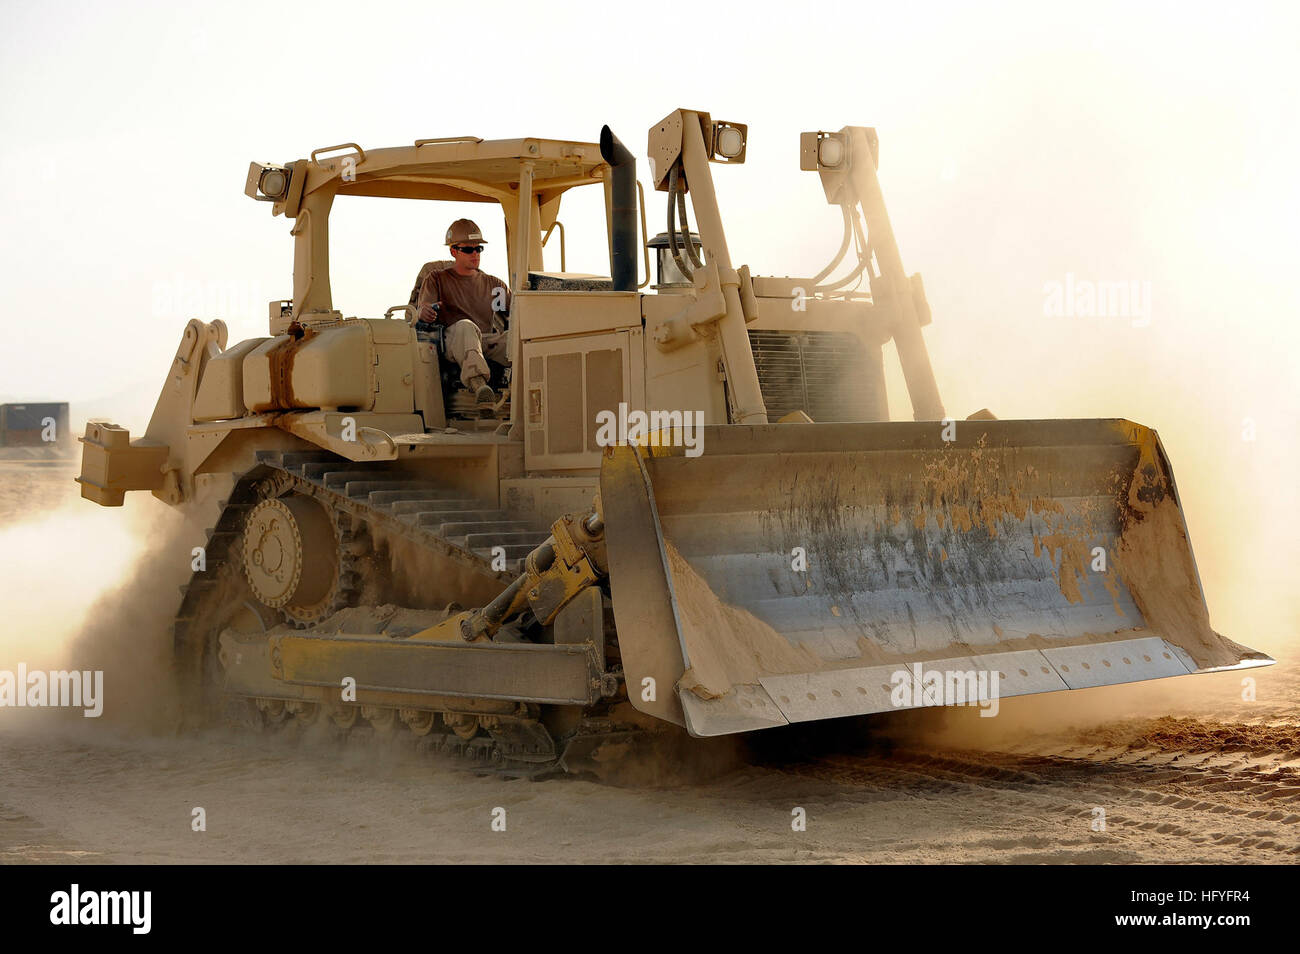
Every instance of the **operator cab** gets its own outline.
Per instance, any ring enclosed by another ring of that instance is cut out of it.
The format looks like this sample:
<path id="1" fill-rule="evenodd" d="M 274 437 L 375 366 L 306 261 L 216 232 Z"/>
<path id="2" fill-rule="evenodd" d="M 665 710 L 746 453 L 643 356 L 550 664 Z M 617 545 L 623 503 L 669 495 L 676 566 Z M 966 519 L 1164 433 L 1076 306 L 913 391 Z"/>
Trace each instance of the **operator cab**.
<path id="1" fill-rule="evenodd" d="M 272 314 L 272 334 L 282 333 L 293 321 L 305 326 L 341 318 L 330 285 L 330 216 L 337 196 L 424 200 L 436 208 L 400 213 L 405 220 L 426 222 L 443 218 L 441 207 L 448 210 L 447 221 L 466 214 L 482 222 L 481 213 L 453 207 L 466 203 L 494 203 L 504 219 L 504 243 L 491 246 L 499 252 L 493 267 L 483 268 L 505 281 L 513 296 L 522 290 L 557 291 L 598 291 L 613 288 L 609 277 L 567 270 L 564 227 L 558 218 L 562 196 L 579 186 L 604 185 L 609 170 L 597 143 L 530 138 L 486 141 L 473 137 L 418 140 L 411 146 L 366 150 L 354 143 L 314 151 L 311 158 L 282 167 L 259 166 L 249 174 L 249 195 L 276 203 L 274 211 L 294 218 L 296 246 L 293 304 Z M 481 408 L 461 386 L 458 366 L 444 356 L 442 339 L 446 329 L 418 327 L 417 338 L 436 347 L 444 408 L 448 419 L 479 420 Z M 403 303 L 387 309 L 387 315 L 418 325 L 415 307 L 420 280 L 429 272 L 451 267 L 452 261 L 425 262 Z M 491 414 L 499 420 L 510 417 L 511 367 L 489 360 L 491 388 L 503 399 Z M 598 236 L 603 246 L 606 214 L 597 213 L 583 238 Z M 558 246 L 560 271 L 547 271 L 543 260 L 544 249 L 553 256 Z M 365 302 L 348 302 L 349 314 L 366 314 Z M 592 194 L 603 208 L 604 190 Z"/>

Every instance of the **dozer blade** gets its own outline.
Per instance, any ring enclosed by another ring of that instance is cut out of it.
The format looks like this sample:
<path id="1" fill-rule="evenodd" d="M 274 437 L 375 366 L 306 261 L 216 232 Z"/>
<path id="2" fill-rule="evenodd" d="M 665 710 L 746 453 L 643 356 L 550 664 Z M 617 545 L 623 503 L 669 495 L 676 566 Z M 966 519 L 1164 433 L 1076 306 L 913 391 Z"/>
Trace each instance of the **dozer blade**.
<path id="1" fill-rule="evenodd" d="M 613 607 L 630 699 L 638 709 L 706 737 L 804 721 L 937 704 L 988 704 L 995 698 L 1270 664 L 1272 660 L 1212 631 L 1172 474 L 1155 431 L 1125 420 L 963 421 L 945 430 L 939 423 L 789 424 L 705 428 L 700 456 L 688 457 L 682 447 L 618 446 L 607 451 L 600 473 Z"/>

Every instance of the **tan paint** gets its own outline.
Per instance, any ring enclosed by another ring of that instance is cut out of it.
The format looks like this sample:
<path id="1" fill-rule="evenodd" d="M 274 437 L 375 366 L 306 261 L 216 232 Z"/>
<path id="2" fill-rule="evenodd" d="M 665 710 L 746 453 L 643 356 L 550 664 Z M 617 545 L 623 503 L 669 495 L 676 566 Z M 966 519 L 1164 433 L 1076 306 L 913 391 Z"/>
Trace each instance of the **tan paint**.
<path id="1" fill-rule="evenodd" d="M 111 506 L 129 489 L 146 489 L 175 506 L 206 498 L 253 465 L 257 450 L 321 447 L 353 461 L 395 461 L 396 466 L 485 500 L 516 501 L 540 517 L 586 509 L 603 457 L 588 432 L 592 412 L 623 400 L 634 410 L 700 410 L 710 425 L 767 420 L 749 332 L 838 331 L 855 335 L 867 350 L 895 340 L 917 419 L 934 419 L 944 413 L 920 330 L 930 319 L 918 277 L 905 274 L 874 171 L 874 132 L 845 126 L 852 161 L 848 169 L 822 173 L 828 199 L 862 206 L 881 273 L 867 294 L 820 298 L 802 279 L 751 278 L 745 266 L 733 266 L 709 164 L 717 160 L 708 113 L 678 109 L 650 132 L 651 179 L 662 190 L 670 163 L 680 161 L 706 256 L 693 285 L 660 295 L 588 291 L 533 292 L 528 274 L 543 267 L 541 236 L 556 224 L 562 196 L 571 188 L 599 184 L 609 197 L 607 169 L 595 144 L 531 138 L 485 142 L 468 136 L 371 151 L 350 143 L 287 165 L 291 182 L 272 212 L 294 219 L 293 297 L 287 308 L 271 303 L 269 336 L 227 346 L 223 322 L 187 323 L 148 428 L 140 440 L 109 424 L 87 434 L 82 493 Z M 1073 637 L 1075 642 L 1105 642 L 1145 631 L 1120 608 L 1125 586 L 1152 630 L 1186 647 L 1200 665 L 1235 662 L 1242 653 L 1211 630 L 1182 519 L 1153 431 L 1120 423 L 1140 453 L 1135 472 L 1130 448 L 1105 447 L 1084 476 L 1042 462 L 1039 446 L 928 447 L 917 437 L 881 468 L 839 446 L 823 460 L 836 480 L 800 487 L 807 501 L 765 500 L 754 512 L 785 534 L 823 529 L 846 509 L 875 508 L 862 527 L 905 536 L 907 521 L 921 536 L 915 557 L 945 565 L 940 574 L 958 573 L 976 545 L 1031 520 L 1033 553 L 1047 556 L 1066 604 L 1092 602 L 1093 575 L 1110 595 L 1120 629 Z M 510 432 L 449 419 L 439 386 L 437 354 L 417 340 L 408 319 L 346 318 L 334 308 L 330 287 L 329 216 L 336 195 L 496 203 L 505 221 L 515 305 L 510 340 L 514 371 Z M 918 653 L 889 653 L 864 635 L 858 657 L 828 661 L 792 642 L 742 607 L 726 605 L 668 540 L 666 549 L 689 667 L 679 686 L 708 699 L 761 676 L 857 666 L 878 661 L 951 657 L 963 642 Z M 380 534 L 393 573 L 431 602 L 483 606 L 504 582 Z M 1105 574 L 1090 571 L 1090 541 L 1116 526 L 1105 493 L 1122 505 L 1123 530 Z M 859 618 L 852 580 L 827 579 L 823 610 L 839 625 Z M 1060 647 L 1068 642 L 989 621 L 999 649 Z M 591 583 L 592 572 L 575 564 L 564 594 Z M 454 641 L 446 619 L 422 638 Z M 626 659 L 638 639 L 635 630 L 622 633 Z M 674 448 L 652 447 L 648 459 L 674 456 Z M 813 435 L 816 427 L 781 426 L 785 433 Z M 623 589 L 625 605 L 637 593 L 636 581 Z M 742 496 L 748 488 L 737 480 L 726 493 Z M 869 443 L 887 430 L 854 435 Z M 1085 499 L 1067 510 L 1058 497 Z M 1087 483 L 1107 473 L 1105 490 Z M 670 658 L 661 671 L 681 673 Z"/>

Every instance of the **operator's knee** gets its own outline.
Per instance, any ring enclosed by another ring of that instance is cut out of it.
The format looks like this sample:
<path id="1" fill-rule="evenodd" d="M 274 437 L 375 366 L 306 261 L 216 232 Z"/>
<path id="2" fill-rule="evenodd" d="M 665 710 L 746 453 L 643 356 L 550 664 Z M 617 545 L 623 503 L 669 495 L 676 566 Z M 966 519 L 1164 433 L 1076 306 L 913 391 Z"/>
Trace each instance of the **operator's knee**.
<path id="1" fill-rule="evenodd" d="M 447 356 L 457 364 L 464 365 L 467 355 L 474 353 L 482 354 L 482 341 L 480 329 L 472 320 L 464 319 L 447 326 L 444 339 L 444 350 Z"/>
<path id="2" fill-rule="evenodd" d="M 491 372 L 482 350 L 482 336 L 479 328 L 472 320 L 463 319 L 454 323 L 447 328 L 444 340 L 444 351 L 447 357 L 460 367 L 462 384 L 468 385 L 477 377 L 490 378 Z"/>

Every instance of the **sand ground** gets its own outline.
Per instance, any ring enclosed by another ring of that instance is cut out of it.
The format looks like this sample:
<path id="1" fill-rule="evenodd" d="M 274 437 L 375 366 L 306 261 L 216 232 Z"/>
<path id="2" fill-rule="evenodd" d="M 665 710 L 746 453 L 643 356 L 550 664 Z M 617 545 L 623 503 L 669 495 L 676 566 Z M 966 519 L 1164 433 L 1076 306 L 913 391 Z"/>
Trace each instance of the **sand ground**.
<path id="1" fill-rule="evenodd" d="M 624 862 L 1295 863 L 1300 856 L 1300 682 L 1289 621 L 1272 620 L 1257 633 L 1223 631 L 1279 658 L 1279 665 L 1253 672 L 1255 700 L 1244 699 L 1241 674 L 1220 674 L 1003 701 L 999 718 L 979 719 L 974 710 L 901 714 L 770 733 L 735 766 L 693 782 L 609 784 L 567 777 L 530 781 L 478 774 L 462 765 L 356 733 L 348 742 L 219 731 L 182 736 L 166 731 L 166 720 L 91 720 L 56 711 L 0 709 L 0 862 Z M 89 646 L 139 664 L 133 690 L 144 711 L 159 676 L 151 625 L 164 616 L 175 567 L 155 571 L 158 584 L 147 599 L 113 604 L 155 537 L 175 529 L 78 501 L 68 465 L 0 465 L 0 552 L 5 620 L 0 629 L 0 669 L 39 665 L 61 646 Z M 196 807 L 204 809 L 206 831 L 191 830 Z M 792 829 L 797 808 L 806 815 L 806 831 Z"/>

